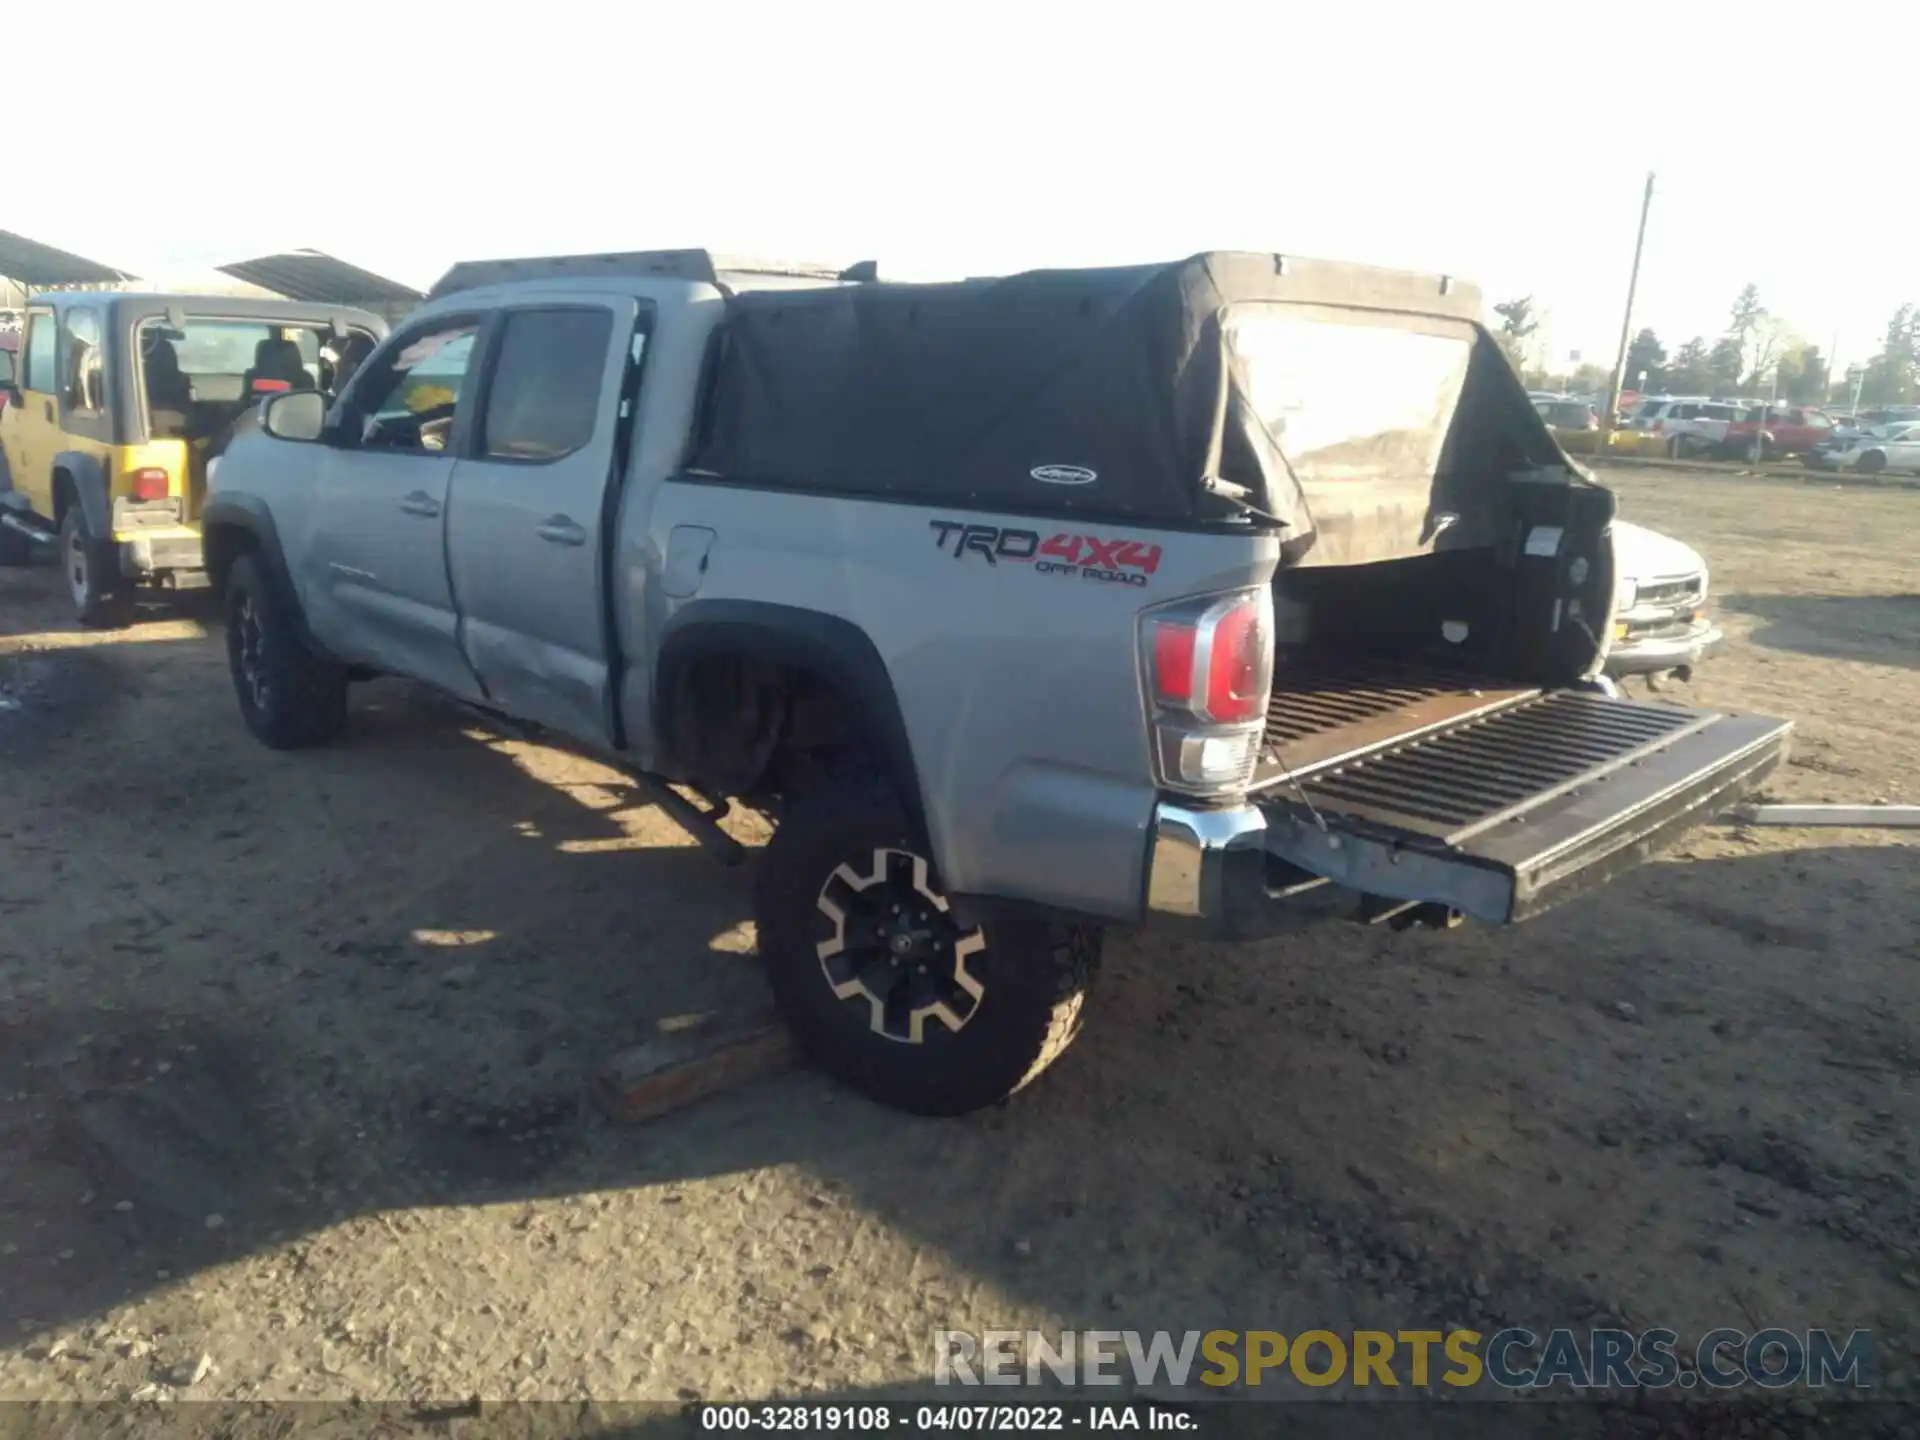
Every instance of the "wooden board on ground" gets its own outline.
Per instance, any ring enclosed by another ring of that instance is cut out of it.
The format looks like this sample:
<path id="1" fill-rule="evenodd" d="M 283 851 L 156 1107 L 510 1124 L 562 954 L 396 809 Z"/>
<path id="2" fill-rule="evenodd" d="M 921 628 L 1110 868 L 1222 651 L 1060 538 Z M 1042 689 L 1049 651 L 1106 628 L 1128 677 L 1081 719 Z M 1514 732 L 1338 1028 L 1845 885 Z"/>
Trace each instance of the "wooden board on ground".
<path id="1" fill-rule="evenodd" d="M 1920 828 L 1920 805 L 1755 804 L 1743 807 L 1736 812 L 1736 817 L 1747 825 L 1865 828 Z"/>
<path id="2" fill-rule="evenodd" d="M 712 1016 L 674 1017 L 661 1021 L 657 1037 L 618 1055 L 594 1083 L 594 1097 L 603 1112 L 616 1123 L 638 1124 L 790 1066 L 793 1061 L 792 1037 L 770 1012 L 759 1012 L 727 1020 Z"/>

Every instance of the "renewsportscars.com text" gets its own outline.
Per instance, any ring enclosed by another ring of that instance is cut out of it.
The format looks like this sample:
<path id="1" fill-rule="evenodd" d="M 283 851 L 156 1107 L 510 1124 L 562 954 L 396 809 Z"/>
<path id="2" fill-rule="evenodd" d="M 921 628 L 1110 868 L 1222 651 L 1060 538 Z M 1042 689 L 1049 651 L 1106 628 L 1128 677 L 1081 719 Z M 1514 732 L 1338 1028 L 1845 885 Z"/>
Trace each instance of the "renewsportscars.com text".
<path id="1" fill-rule="evenodd" d="M 939 1386 L 1118 1385 L 1225 1388 L 1270 1386 L 1411 1388 L 1496 1386 L 1504 1389 L 1673 1388 L 1734 1389 L 1742 1386 L 1870 1389 L 1874 1381 L 1869 1331 L 1713 1330 L 1685 1348 L 1673 1329 L 1530 1330 L 1513 1326 L 1490 1335 L 1466 1329 L 1268 1331 L 936 1331 L 934 1379 Z"/>

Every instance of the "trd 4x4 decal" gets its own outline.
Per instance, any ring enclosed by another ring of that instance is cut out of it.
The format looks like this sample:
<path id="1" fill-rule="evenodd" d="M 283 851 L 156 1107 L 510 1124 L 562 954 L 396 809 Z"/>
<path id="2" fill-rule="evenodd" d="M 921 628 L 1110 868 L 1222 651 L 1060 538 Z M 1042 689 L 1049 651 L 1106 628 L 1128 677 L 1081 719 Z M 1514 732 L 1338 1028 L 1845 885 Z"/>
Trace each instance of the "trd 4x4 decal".
<path id="1" fill-rule="evenodd" d="M 936 548 L 959 560 L 972 553 L 995 565 L 1003 561 L 1033 564 L 1038 572 L 1144 588 L 1162 559 L 1162 547 L 1120 537 L 1107 539 L 1085 534 L 1058 533 L 1045 538 L 1037 531 L 963 522 L 935 520 L 929 523 L 936 535 Z"/>

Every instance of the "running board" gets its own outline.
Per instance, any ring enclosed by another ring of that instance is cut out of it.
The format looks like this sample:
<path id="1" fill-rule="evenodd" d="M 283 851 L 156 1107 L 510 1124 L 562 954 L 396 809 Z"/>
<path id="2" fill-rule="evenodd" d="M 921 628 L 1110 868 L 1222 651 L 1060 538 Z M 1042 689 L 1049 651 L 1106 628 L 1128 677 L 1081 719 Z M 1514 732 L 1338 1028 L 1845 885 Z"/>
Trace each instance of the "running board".
<path id="1" fill-rule="evenodd" d="M 1268 856 L 1278 877 L 1305 872 L 1367 895 L 1443 906 L 1494 924 L 1523 920 L 1632 866 L 1749 794 L 1787 755 L 1791 723 L 1762 717 L 1737 717 L 1570 692 L 1556 692 L 1314 774 L 1299 784 L 1262 797 Z"/>
<path id="2" fill-rule="evenodd" d="M 58 545 L 58 533 L 40 527 L 8 511 L 0 511 L 0 526 L 24 536 L 31 541 L 38 544 L 51 547 Z"/>

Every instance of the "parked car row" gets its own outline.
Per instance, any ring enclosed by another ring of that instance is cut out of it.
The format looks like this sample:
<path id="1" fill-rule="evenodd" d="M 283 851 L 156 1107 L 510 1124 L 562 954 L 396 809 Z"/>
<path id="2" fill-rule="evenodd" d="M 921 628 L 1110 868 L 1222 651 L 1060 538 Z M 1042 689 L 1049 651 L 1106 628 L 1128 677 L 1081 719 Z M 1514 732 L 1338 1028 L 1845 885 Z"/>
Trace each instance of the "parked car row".
<path id="1" fill-rule="evenodd" d="M 1674 458 L 1705 457 L 1757 461 L 1788 456 L 1806 456 L 1828 446 L 1841 432 L 1836 418 L 1820 407 L 1788 403 L 1756 404 L 1749 401 L 1695 397 L 1650 397 L 1642 401 L 1628 423 L 1633 430 L 1663 437 L 1660 450 Z"/>

